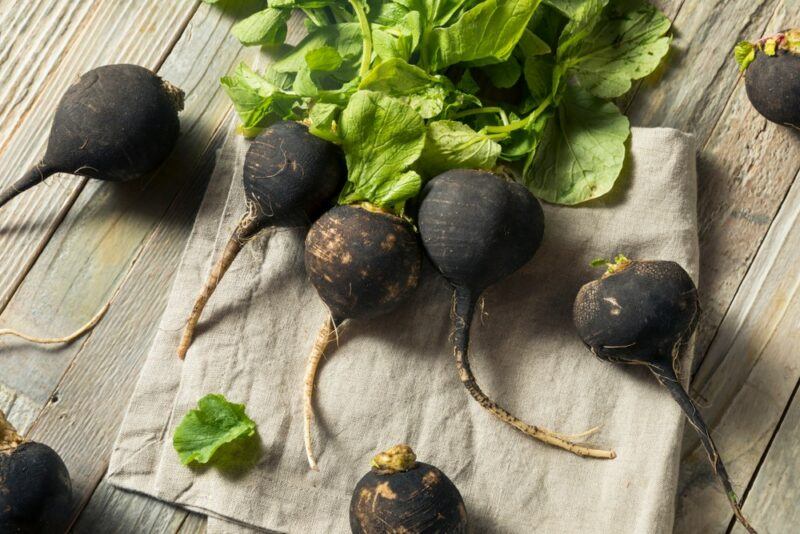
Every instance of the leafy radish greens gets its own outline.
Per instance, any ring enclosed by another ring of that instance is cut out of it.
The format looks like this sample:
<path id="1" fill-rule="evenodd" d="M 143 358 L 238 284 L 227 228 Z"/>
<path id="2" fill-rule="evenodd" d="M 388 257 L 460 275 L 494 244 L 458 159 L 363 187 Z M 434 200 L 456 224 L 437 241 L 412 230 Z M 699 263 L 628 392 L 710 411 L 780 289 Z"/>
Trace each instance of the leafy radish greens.
<path id="1" fill-rule="evenodd" d="M 368 202 L 401 213 L 405 201 L 416 196 L 423 181 L 453 168 L 492 169 L 502 165 L 513 169 L 518 180 L 544 201 L 572 206 L 610 192 L 622 169 L 631 125 L 612 100 L 629 92 L 633 83 L 654 71 L 668 51 L 670 20 L 645 0 L 269 0 L 266 8 L 237 23 L 232 32 L 245 44 L 265 44 L 275 60 L 259 74 L 243 64 L 221 81 L 241 119 L 243 132 L 250 136 L 279 119 L 306 121 L 313 133 L 343 146 L 350 175 L 340 203 Z M 292 9 L 302 9 L 308 33 L 295 47 L 284 43 Z"/>

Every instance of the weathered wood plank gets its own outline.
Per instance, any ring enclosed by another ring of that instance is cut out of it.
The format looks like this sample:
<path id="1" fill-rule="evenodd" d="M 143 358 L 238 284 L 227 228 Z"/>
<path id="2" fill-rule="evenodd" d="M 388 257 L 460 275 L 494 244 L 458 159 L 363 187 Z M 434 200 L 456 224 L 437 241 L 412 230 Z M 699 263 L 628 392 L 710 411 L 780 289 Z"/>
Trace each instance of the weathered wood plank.
<path id="1" fill-rule="evenodd" d="M 704 415 L 718 423 L 713 427 L 713 433 L 735 486 L 741 495 L 754 474 L 800 377 L 800 361 L 797 357 L 797 347 L 800 342 L 800 266 L 796 261 L 800 250 L 800 176 L 798 176 L 741 286 L 710 350 L 710 354 L 724 356 L 718 367 L 708 378 L 702 390 L 702 397 L 710 404 L 703 409 Z M 695 446 L 682 463 L 675 532 L 724 532 L 732 517 L 724 495 L 713 477 L 704 452 Z M 785 505 L 797 506 L 795 501 Z"/>
<path id="2" fill-rule="evenodd" d="M 43 352 L 37 347 L 18 347 L 28 355 L 14 361 L 14 366 L 24 366 L 30 360 L 29 374 L 40 373 L 39 395 L 70 366 L 58 383 L 56 394 L 59 401 L 47 403 L 29 435 L 58 449 L 72 473 L 75 495 L 74 512 L 78 514 L 104 475 L 110 450 L 166 301 L 167 295 L 217 150 L 229 127 L 230 102 L 218 84 L 218 74 L 229 72 L 240 61 L 258 53 L 257 49 L 244 50 L 228 33 L 236 15 L 223 13 L 204 4 L 200 7 L 159 73 L 187 90 L 187 107 L 182 116 L 183 134 L 171 158 L 148 184 L 128 184 L 118 187 L 107 184 L 89 184 L 60 227 L 7 308 L 9 324 L 36 324 L 50 328 L 42 316 L 55 308 L 58 313 L 80 315 L 103 304 L 127 271 L 131 273 L 115 298 L 108 315 L 90 335 L 72 346 Z M 61 369 L 43 371 L 42 359 Z M 147 516 L 158 523 L 157 512 Z"/>
<path id="3" fill-rule="evenodd" d="M 227 39 L 220 33 L 215 36 L 197 34 L 196 39 L 213 39 L 213 42 L 191 41 L 197 49 L 182 49 L 183 64 L 173 63 L 173 67 L 162 71 L 163 77 L 192 90 L 187 97 L 215 102 L 209 108 L 189 106 L 181 116 L 183 134 L 178 151 L 194 151 L 184 159 L 172 158 L 165 168 L 148 180 L 123 184 L 105 184 L 95 181 L 90 182 L 49 244 L 47 252 L 37 262 L 0 317 L 0 323 L 26 331 L 50 335 L 72 331 L 88 320 L 111 294 L 129 267 L 136 251 L 151 233 L 177 192 L 191 179 L 197 154 L 207 145 L 210 134 L 227 111 L 228 103 L 220 94 L 216 76 L 208 76 L 205 69 L 210 67 L 210 72 L 227 72 L 231 66 L 212 54 Z M 0 374 L 4 384 L 29 396 L 39 402 L 46 401 L 71 358 L 82 344 L 81 340 L 70 346 L 39 347 L 4 338 L 0 343 L 3 356 L 0 360 Z M 231 20 L 216 10 L 218 20 Z M 190 70 L 191 63 L 196 62 L 196 70 Z M 141 23 L 133 18 L 136 28 Z"/>
<path id="4" fill-rule="evenodd" d="M 109 534 L 119 533 L 126 534 L 133 531 L 144 533 L 174 534 L 196 525 L 196 521 L 189 521 L 188 516 L 192 515 L 186 511 L 141 495 L 117 490 L 103 479 L 92 496 L 91 502 L 70 529 L 73 534 L 95 534 L 99 525 L 103 525 L 103 532 Z"/>
<path id="5" fill-rule="evenodd" d="M 744 509 L 752 521 L 760 527 L 763 533 L 779 533 L 796 531 L 800 522 L 800 486 L 797 482 L 800 475 L 800 449 L 796 446 L 800 439 L 800 398 L 796 388 L 793 400 L 777 433 L 763 464 L 759 470 L 752 487 L 748 494 Z M 800 330 L 800 314 L 796 315 L 794 323 L 786 325 L 796 332 Z M 731 531 L 738 534 L 744 534 L 744 529 L 737 527 Z"/>
<path id="6" fill-rule="evenodd" d="M 184 522 L 177 531 L 178 534 L 206 534 L 207 530 L 207 520 L 206 516 L 195 514 L 189 514 Z"/>
<path id="7" fill-rule="evenodd" d="M 21 434 L 25 434 L 41 409 L 41 405 L 36 403 L 27 397 L 0 384 L 0 409 L 5 415 L 7 419 Z"/>
<path id="8" fill-rule="evenodd" d="M 99 0 L 90 2 L 36 0 L 24 2 L 10 2 L 6 9 L 0 9 L 0 87 L 0 187 L 18 178 L 24 170 L 40 158 L 43 153 L 53 112 L 62 93 L 82 72 L 106 63 L 131 62 L 155 68 L 180 34 L 186 21 L 197 7 L 194 2 L 172 2 L 124 0 Z M 85 180 L 59 175 L 8 204 L 0 213 L 0 308 L 4 307 L 80 190 Z"/>

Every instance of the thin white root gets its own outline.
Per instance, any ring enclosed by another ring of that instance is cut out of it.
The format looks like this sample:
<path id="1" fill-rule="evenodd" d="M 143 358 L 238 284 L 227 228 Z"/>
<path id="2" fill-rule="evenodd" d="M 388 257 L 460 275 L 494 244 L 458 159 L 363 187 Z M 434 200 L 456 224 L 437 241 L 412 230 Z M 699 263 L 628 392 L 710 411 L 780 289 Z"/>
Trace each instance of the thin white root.
<path id="1" fill-rule="evenodd" d="M 304 437 L 306 454 L 309 465 L 312 470 L 319 470 L 314 455 L 312 441 L 312 426 L 314 417 L 313 404 L 313 395 L 318 367 L 326 349 L 331 342 L 332 334 L 335 334 L 335 326 L 332 317 L 328 316 L 322 326 L 307 361 L 304 383 Z"/>
<path id="2" fill-rule="evenodd" d="M 601 429 L 601 426 L 596 426 L 586 431 L 576 434 L 567 435 L 552 431 L 549 432 L 559 438 L 566 441 L 576 441 L 581 438 L 585 438 L 595 434 Z"/>
<path id="3" fill-rule="evenodd" d="M 0 336 L 8 335 L 17 337 L 30 342 L 38 344 L 67 344 L 74 341 L 93 329 L 100 321 L 104 316 L 110 307 L 112 301 L 108 301 L 92 319 L 87 323 L 74 332 L 64 337 L 52 338 L 42 338 L 28 335 L 12 329 L 0 329 Z"/>

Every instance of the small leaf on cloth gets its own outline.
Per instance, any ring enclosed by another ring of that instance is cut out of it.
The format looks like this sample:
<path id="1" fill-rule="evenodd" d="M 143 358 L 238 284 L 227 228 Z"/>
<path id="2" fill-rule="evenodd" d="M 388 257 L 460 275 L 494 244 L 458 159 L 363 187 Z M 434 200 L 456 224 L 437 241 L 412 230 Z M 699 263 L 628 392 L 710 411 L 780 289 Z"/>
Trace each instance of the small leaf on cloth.
<path id="1" fill-rule="evenodd" d="M 529 164 L 524 174 L 526 184 L 537 197 L 551 203 L 573 205 L 601 196 L 611 190 L 622 169 L 626 152 L 625 144 L 630 134 L 629 121 L 613 103 L 595 97 L 576 86 L 568 86 L 556 115 L 550 119 L 543 133 L 543 137 L 536 150 L 532 168 Z"/>
<path id="2" fill-rule="evenodd" d="M 178 426 L 173 437 L 173 446 L 178 453 L 182 463 L 186 465 L 194 461 L 203 464 L 207 464 L 221 446 L 239 439 L 254 435 L 256 424 L 245 413 L 245 405 L 230 403 L 222 394 L 210 394 L 198 400 L 198 408 L 189 411 Z"/>

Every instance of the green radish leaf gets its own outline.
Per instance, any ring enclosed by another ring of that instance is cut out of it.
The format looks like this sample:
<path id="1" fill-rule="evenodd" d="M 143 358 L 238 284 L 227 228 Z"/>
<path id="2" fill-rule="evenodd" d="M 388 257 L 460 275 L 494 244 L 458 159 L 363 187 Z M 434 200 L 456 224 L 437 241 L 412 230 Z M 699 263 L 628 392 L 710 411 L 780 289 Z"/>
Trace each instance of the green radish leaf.
<path id="1" fill-rule="evenodd" d="M 480 68 L 489 78 L 493 86 L 499 88 L 509 88 L 514 86 L 521 76 L 522 70 L 517 60 L 513 56 L 504 62 L 485 66 Z"/>
<path id="2" fill-rule="evenodd" d="M 231 32 L 241 43 L 247 46 L 254 45 L 275 45 L 283 43 L 287 35 L 287 22 L 290 16 L 290 11 L 267 8 L 252 15 L 238 22 L 232 27 Z"/>
<path id="3" fill-rule="evenodd" d="M 570 55 L 566 57 L 560 56 L 559 61 L 569 64 L 569 72 L 575 75 L 582 86 L 596 96 L 603 98 L 616 98 L 630 90 L 633 81 L 651 74 L 658 66 L 669 49 L 671 38 L 666 35 L 671 25 L 669 19 L 645 0 L 620 0 L 611 4 L 587 37 L 570 49 Z"/>
<path id="4" fill-rule="evenodd" d="M 547 54 L 551 53 L 551 48 L 548 43 L 534 33 L 529 29 L 526 28 L 523 33 L 518 45 L 522 53 L 525 58 Z"/>
<path id="5" fill-rule="evenodd" d="M 525 183 L 536 196 L 545 201 L 558 204 L 573 205 L 601 196 L 611 190 L 622 169 L 626 152 L 625 144 L 630 134 L 630 128 L 628 120 L 613 103 L 596 98 L 579 87 L 568 86 L 556 114 L 548 123 L 531 165 L 527 165 L 524 174 Z"/>
<path id="6" fill-rule="evenodd" d="M 355 23 L 345 23 L 316 28 L 305 37 L 297 46 L 273 63 L 272 67 L 275 72 L 284 73 L 295 73 L 307 67 L 306 55 L 313 50 L 328 46 L 334 48 L 343 60 L 343 64 L 351 68 L 350 77 L 355 76 L 362 51 L 362 37 L 359 25 Z"/>
<path id="7" fill-rule="evenodd" d="M 404 201 L 417 195 L 422 181 L 409 172 L 420 156 L 424 147 L 426 130 L 422 118 L 411 106 L 397 99 L 380 92 L 361 90 L 353 95 L 343 112 L 339 128 L 348 168 L 348 180 L 339 198 L 339 204 L 350 204 L 360 202 L 368 202 L 384 208 L 393 210 Z"/>
<path id="8" fill-rule="evenodd" d="M 429 119 L 440 114 L 444 108 L 447 98 L 454 89 L 451 82 L 445 76 L 433 76 L 418 67 L 411 65 L 398 57 L 381 63 L 372 69 L 364 78 L 359 85 L 359 89 L 383 92 L 398 99 L 407 104 L 420 114 L 423 119 Z"/>
<path id="9" fill-rule="evenodd" d="M 255 135 L 262 128 L 277 120 L 298 118 L 295 111 L 295 106 L 302 100 L 300 96 L 284 92 L 261 76 L 244 63 L 241 63 L 232 75 L 221 78 L 220 83 L 232 101 L 235 109 L 242 122 L 242 127 L 251 135 Z"/>
<path id="10" fill-rule="evenodd" d="M 524 70 L 524 74 L 526 82 L 532 97 L 537 104 L 555 93 L 555 88 L 553 87 L 554 65 L 551 57 L 543 57 L 535 56 L 526 59 Z"/>
<path id="11" fill-rule="evenodd" d="M 256 430 L 256 423 L 245 414 L 245 405 L 230 403 L 222 394 L 209 394 L 199 400 L 197 409 L 189 410 L 176 429 L 173 438 L 173 447 L 178 452 L 181 462 L 185 465 L 194 462 L 205 464 L 209 462 L 221 446 L 243 438 L 253 436 Z"/>
<path id="12" fill-rule="evenodd" d="M 501 146 L 485 135 L 475 131 L 467 125 L 459 122 L 447 120 L 428 123 L 425 145 L 419 162 L 422 170 L 429 177 L 435 176 L 447 170 L 461 168 L 492 169 L 501 153 Z"/>
<path id="13" fill-rule="evenodd" d="M 746 41 L 742 41 L 735 46 L 734 53 L 736 61 L 740 68 L 740 72 L 744 72 L 755 59 L 756 57 L 757 50 L 755 45 Z"/>
<path id="14" fill-rule="evenodd" d="M 311 50 L 307 53 L 305 59 L 309 69 L 312 71 L 334 71 L 340 68 L 343 62 L 343 58 L 334 47 L 324 46 L 317 49 Z"/>
<path id="15" fill-rule="evenodd" d="M 466 12 L 451 26 L 433 29 L 422 53 L 432 70 L 441 70 L 456 63 L 469 62 L 483 65 L 505 61 L 512 53 L 541 0 L 485 0 Z"/>
<path id="16" fill-rule="evenodd" d="M 411 56 L 418 46 L 422 35 L 422 25 L 420 13 L 413 11 L 408 13 L 401 19 L 391 26 L 384 26 L 376 24 L 371 25 L 374 50 L 377 56 L 384 61 L 394 58 L 398 58 L 408 61 Z"/>

